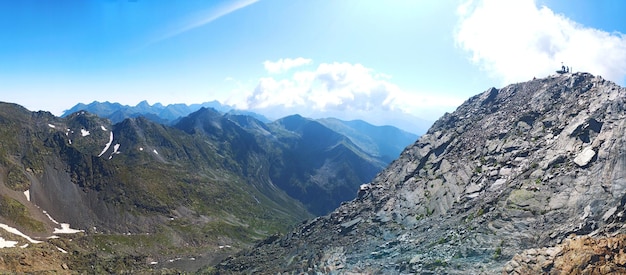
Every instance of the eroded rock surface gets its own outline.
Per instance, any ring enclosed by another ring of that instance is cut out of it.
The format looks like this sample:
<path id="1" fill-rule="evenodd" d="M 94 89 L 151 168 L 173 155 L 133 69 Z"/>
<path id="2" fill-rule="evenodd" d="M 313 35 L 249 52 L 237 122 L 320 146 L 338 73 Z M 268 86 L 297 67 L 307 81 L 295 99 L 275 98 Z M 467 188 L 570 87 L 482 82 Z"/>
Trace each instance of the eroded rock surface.
<path id="1" fill-rule="evenodd" d="M 563 244 L 552 247 L 526 250 L 514 256 L 504 267 L 505 274 L 626 274 L 626 235 L 621 234 L 615 237 L 595 238 L 587 236 L 581 237 L 574 237 L 566 239 Z"/>
<path id="2" fill-rule="evenodd" d="M 488 274 L 505 272 L 505 264 L 517 254 L 528 249 L 555 246 L 572 234 L 598 236 L 623 233 L 624 207 L 626 200 L 626 119 L 626 89 L 586 73 L 562 74 L 511 85 L 500 89 L 492 88 L 466 101 L 453 113 L 444 115 L 432 128 L 369 184 L 360 188 L 358 198 L 341 206 L 330 214 L 302 224 L 287 234 L 230 258 L 216 267 L 219 273 L 356 273 L 405 274 L 409 273 Z"/>

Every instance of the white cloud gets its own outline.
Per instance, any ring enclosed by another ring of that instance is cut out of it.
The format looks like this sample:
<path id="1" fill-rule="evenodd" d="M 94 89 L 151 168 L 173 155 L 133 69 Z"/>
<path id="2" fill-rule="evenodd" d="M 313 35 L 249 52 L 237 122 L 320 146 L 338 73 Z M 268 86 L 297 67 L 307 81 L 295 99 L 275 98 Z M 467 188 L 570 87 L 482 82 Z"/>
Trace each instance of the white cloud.
<path id="1" fill-rule="evenodd" d="M 539 77 L 550 74 L 561 67 L 561 62 L 573 67 L 573 71 L 582 71 L 600 75 L 621 84 L 626 76 L 626 36 L 619 33 L 611 33 L 583 26 L 545 7 L 538 7 L 533 0 L 508 1 L 494 0 L 483 0 L 474 2 L 466 2 L 457 9 L 460 21 L 455 32 L 455 39 L 458 46 L 471 53 L 471 60 L 492 76 L 502 80 L 503 84 L 528 80 L 535 76 Z"/>
<path id="2" fill-rule="evenodd" d="M 319 111 L 334 110 L 372 110 L 377 108 L 386 109 L 392 108 L 394 96 L 399 89 L 394 85 L 374 75 L 371 70 L 359 64 L 341 63 L 324 63 L 319 65 L 315 71 L 298 71 L 288 78 L 276 79 L 271 77 L 261 78 L 253 93 L 247 99 L 247 107 L 256 109 L 282 105 L 286 107 L 301 106 Z"/>
<path id="3" fill-rule="evenodd" d="M 294 68 L 310 64 L 312 61 L 311 59 L 307 59 L 300 57 L 293 59 L 290 58 L 280 59 L 278 61 L 274 62 L 268 60 L 263 63 L 264 67 L 270 73 L 274 74 L 278 73 L 282 73 Z"/>
<path id="4" fill-rule="evenodd" d="M 411 129 L 411 123 L 425 123 L 413 117 L 417 115 L 430 120 L 434 120 L 445 111 L 449 111 L 462 102 L 460 99 L 444 97 L 436 93 L 408 92 L 391 82 L 391 76 L 377 72 L 360 64 L 342 63 L 320 63 L 316 68 L 301 68 L 290 74 L 260 78 L 255 87 L 240 94 L 238 98 L 231 98 L 228 103 L 242 109 L 247 109 L 264 114 L 269 117 L 277 118 L 295 113 L 310 117 L 327 117 L 331 116 L 346 119 L 363 119 L 370 122 L 379 124 L 404 125 L 405 129 Z"/>

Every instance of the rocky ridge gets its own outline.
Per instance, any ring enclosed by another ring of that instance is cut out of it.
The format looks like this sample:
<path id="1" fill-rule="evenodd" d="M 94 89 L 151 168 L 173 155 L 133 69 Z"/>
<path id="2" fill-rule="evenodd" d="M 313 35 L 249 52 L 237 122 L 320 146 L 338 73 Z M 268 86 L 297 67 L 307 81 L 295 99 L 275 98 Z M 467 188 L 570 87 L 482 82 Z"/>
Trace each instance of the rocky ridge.
<path id="1" fill-rule="evenodd" d="M 267 239 L 252 250 L 245 251 L 217 265 L 218 273 L 300 273 L 367 273 L 402 274 L 408 273 L 489 274 L 511 271 L 509 260 L 528 249 L 556 246 L 572 235 L 600 236 L 624 233 L 623 223 L 626 199 L 626 159 L 624 131 L 626 127 L 626 89 L 589 73 L 568 73 L 510 85 L 500 89 L 492 88 L 466 101 L 454 112 L 443 116 L 414 144 L 406 148 L 404 152 L 369 184 L 361 187 L 355 200 L 344 204 L 328 215 L 303 223 L 284 236 Z"/>

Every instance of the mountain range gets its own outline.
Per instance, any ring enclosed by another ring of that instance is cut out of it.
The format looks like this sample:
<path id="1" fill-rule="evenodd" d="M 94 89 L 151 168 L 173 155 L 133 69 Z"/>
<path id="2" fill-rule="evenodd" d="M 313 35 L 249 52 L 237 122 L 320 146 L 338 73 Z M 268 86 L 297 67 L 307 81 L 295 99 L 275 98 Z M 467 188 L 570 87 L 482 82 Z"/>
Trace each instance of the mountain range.
<path id="1" fill-rule="evenodd" d="M 113 123 L 117 123 L 127 118 L 133 118 L 142 116 L 158 123 L 169 125 L 175 124 L 177 120 L 190 114 L 198 110 L 203 107 L 214 109 L 222 113 L 245 115 L 253 117 L 265 123 L 268 123 L 281 117 L 276 115 L 278 113 L 286 113 L 295 114 L 298 110 L 292 110 L 288 108 L 283 109 L 276 107 L 270 110 L 241 110 L 231 106 L 223 104 L 218 101 L 213 101 L 190 105 L 184 104 L 174 104 L 164 105 L 160 103 L 150 104 L 144 100 L 134 106 L 124 105 L 117 103 L 95 101 L 89 104 L 79 103 L 69 109 L 64 111 L 61 117 L 64 117 L 79 111 L 87 111 L 101 117 L 110 119 Z M 394 129 L 398 128 L 413 135 L 417 134 L 420 135 L 426 132 L 427 128 L 432 124 L 432 121 L 422 119 L 400 112 L 394 112 L 393 126 L 387 126 L 386 129 Z M 352 127 L 361 127 L 362 131 L 368 126 L 359 126 L 359 124 L 364 125 L 369 123 L 362 120 L 353 120 Z M 328 117 L 328 114 L 318 113 L 314 117 Z M 317 119 L 321 121 L 326 121 L 330 119 Z M 375 115 L 372 119 L 379 120 Z M 373 121 L 377 124 L 382 124 L 378 121 Z M 334 121 L 328 123 L 335 125 Z"/>
<path id="2" fill-rule="evenodd" d="M 117 103 L 95 101 L 89 104 L 80 103 L 62 113 L 61 117 L 65 117 L 79 111 L 86 111 L 108 119 L 114 124 L 122 121 L 127 118 L 143 117 L 158 123 L 172 126 L 181 119 L 202 108 L 213 109 L 232 118 L 239 116 L 246 116 L 254 118 L 264 124 L 271 124 L 271 120 L 260 114 L 248 111 L 234 109 L 230 106 L 224 105 L 217 101 L 189 105 L 183 104 L 176 104 L 164 105 L 157 103 L 150 105 L 147 101 L 143 101 L 135 106 L 124 105 Z M 308 119 L 299 121 L 305 123 L 314 120 L 333 131 L 345 136 L 361 150 L 372 156 L 381 160 L 387 164 L 395 159 L 407 145 L 416 140 L 418 136 L 414 134 L 389 125 L 376 126 L 362 120 L 356 120 L 346 121 L 334 118 Z"/>
<path id="3" fill-rule="evenodd" d="M 381 135 L 368 136 L 363 130 L 376 131 L 377 127 L 359 122 L 362 128 L 357 130 L 338 120 L 328 120 L 339 124 L 337 132 L 321 122 L 296 115 L 268 123 L 238 112 L 223 113 L 211 108 L 203 107 L 166 125 L 140 115 L 127 117 L 117 123 L 87 111 L 79 111 L 58 118 L 47 112 L 31 112 L 16 104 L 0 103 L 0 223 L 6 230 L 0 230 L 0 245 L 6 254 L 3 270 L 24 272 L 69 270 L 88 273 L 135 272 L 156 268 L 160 270 L 194 270 L 217 261 L 272 234 L 285 231 L 299 221 L 327 213 L 344 201 L 354 199 L 359 186 L 371 180 L 386 164 L 391 155 L 400 153 L 398 145 L 386 145 Z M 101 112 L 120 113 L 117 104 L 89 104 Z M 407 145 L 417 137 L 393 128 L 384 128 L 397 136 L 405 136 Z M 359 146 L 370 146 L 365 150 Z"/>
<path id="4" fill-rule="evenodd" d="M 394 140 L 402 134 L 390 128 L 377 128 L 359 121 L 311 119 L 294 114 L 268 123 L 243 113 L 224 112 L 204 107 L 164 125 L 140 115 L 116 123 L 89 112 L 79 111 L 61 118 L 46 112 L 31 112 L 15 104 L 0 103 L 0 246 L 3 252 L 0 269 L 10 272 L 105 273 L 150 273 L 175 274 L 194 271 L 213 274 L 626 274 L 626 166 L 624 130 L 626 126 L 626 89 L 589 73 L 562 73 L 485 91 L 468 99 L 453 112 L 444 115 L 419 139 L 403 149 L 397 158 L 387 152 L 403 147 Z"/>
<path id="5" fill-rule="evenodd" d="M 145 100 L 140 102 L 135 106 L 122 105 L 121 103 L 101 102 L 95 101 L 89 104 L 79 103 L 64 112 L 60 117 L 64 117 L 80 111 L 86 111 L 108 119 L 113 123 L 118 123 L 127 118 L 135 118 L 141 116 L 162 124 L 173 124 L 176 120 L 186 116 L 202 108 L 212 108 L 224 113 L 232 109 L 230 106 L 224 105 L 217 101 L 206 102 L 199 104 L 174 104 L 164 105 L 157 103 L 151 105 Z M 270 122 L 266 118 L 264 122 Z"/>

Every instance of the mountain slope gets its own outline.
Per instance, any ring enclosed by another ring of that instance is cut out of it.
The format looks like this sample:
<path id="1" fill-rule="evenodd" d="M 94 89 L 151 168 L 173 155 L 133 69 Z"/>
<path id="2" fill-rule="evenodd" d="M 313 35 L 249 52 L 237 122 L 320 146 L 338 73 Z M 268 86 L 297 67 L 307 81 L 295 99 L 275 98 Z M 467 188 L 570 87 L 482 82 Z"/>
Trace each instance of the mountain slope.
<path id="1" fill-rule="evenodd" d="M 370 181 L 376 174 L 384 168 L 385 163 L 380 159 L 369 155 L 356 145 L 347 137 L 329 128 L 317 121 L 294 115 L 280 119 L 269 125 L 273 132 L 283 144 L 283 152 L 272 164 L 270 172 L 274 181 L 290 195 L 304 203 L 313 214 L 323 215 L 335 208 L 342 202 L 353 199 L 359 186 Z"/>
<path id="2" fill-rule="evenodd" d="M 215 261 L 236 250 L 267 236 L 284 230 L 292 224 L 310 216 L 303 206 L 270 184 L 267 176 L 242 176 L 242 169 L 236 159 L 235 152 L 216 150 L 221 144 L 199 136 L 189 135 L 177 129 L 154 123 L 144 118 L 128 119 L 112 126 L 109 121 L 86 112 L 79 112 L 64 118 L 57 118 L 46 112 L 33 113 L 15 104 L 0 103 L 0 218 L 0 223 L 25 233 L 22 237 L 7 228 L 0 230 L 1 244 L 8 240 L 16 247 L 2 248 L 4 253 L 33 254 L 44 253 L 54 260 L 64 260 L 74 272 L 105 273 L 168 268 L 177 263 L 167 260 L 193 256 L 183 267 L 192 269 Z M 61 222 L 81 230 L 76 236 L 65 235 Z M 272 198 L 266 196 L 266 189 L 273 189 Z M 62 233 L 60 240 L 48 238 Z M 218 248 L 226 245 L 230 248 L 226 250 Z M 0 264 L 0 270 L 7 266 Z"/>
<path id="3" fill-rule="evenodd" d="M 269 175 L 268 182 L 304 204 L 311 213 L 318 215 L 324 214 L 338 206 L 341 202 L 354 199 L 358 186 L 371 180 L 383 168 L 384 162 L 365 153 L 357 146 L 351 143 L 349 139 L 317 122 L 297 115 L 284 118 L 273 123 L 266 124 L 250 116 L 231 114 L 224 115 L 212 109 L 202 109 L 181 120 L 174 126 L 190 134 L 205 136 L 221 145 L 216 150 L 230 152 L 235 157 L 243 176 L 258 178 L 262 175 Z M 271 188 L 264 191 L 267 196 L 274 197 L 275 191 Z"/>
<path id="4" fill-rule="evenodd" d="M 368 185 L 362 187 L 357 199 L 340 207 L 328 215 L 309 221 L 282 237 L 268 240 L 251 251 L 239 254 L 217 266 L 219 273 L 334 272 L 354 272 L 391 274 L 410 273 L 440 273 L 457 274 L 502 273 L 505 262 L 526 249 L 553 246 L 572 234 L 596 236 L 625 233 L 623 228 L 626 192 L 624 176 L 626 139 L 623 134 L 626 127 L 626 89 L 586 73 L 559 75 L 511 85 L 500 89 L 492 88 L 466 101 L 454 113 L 445 115 L 423 136 Z"/>

